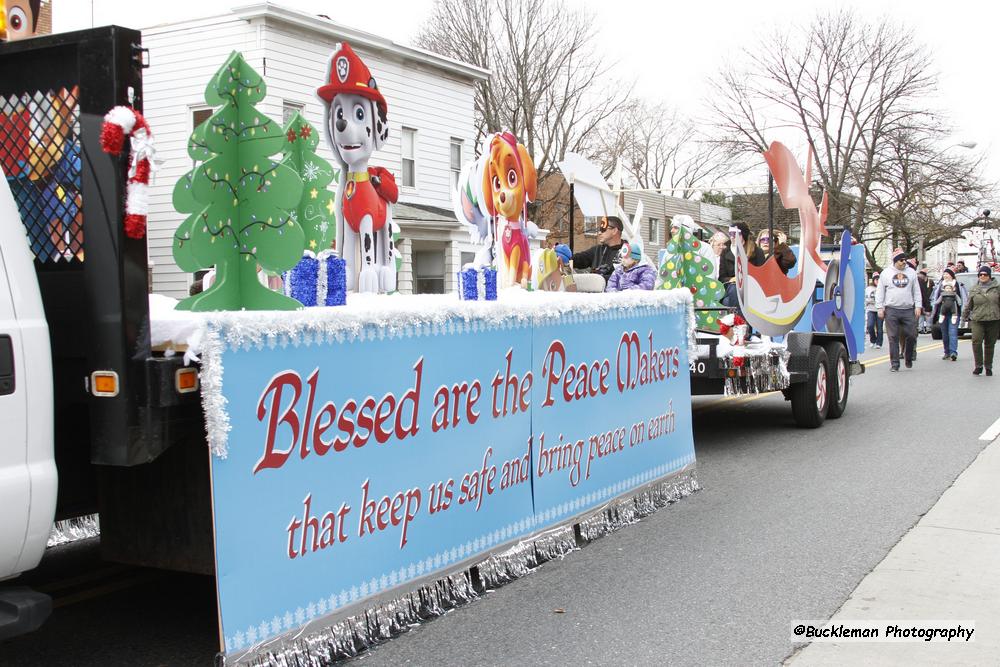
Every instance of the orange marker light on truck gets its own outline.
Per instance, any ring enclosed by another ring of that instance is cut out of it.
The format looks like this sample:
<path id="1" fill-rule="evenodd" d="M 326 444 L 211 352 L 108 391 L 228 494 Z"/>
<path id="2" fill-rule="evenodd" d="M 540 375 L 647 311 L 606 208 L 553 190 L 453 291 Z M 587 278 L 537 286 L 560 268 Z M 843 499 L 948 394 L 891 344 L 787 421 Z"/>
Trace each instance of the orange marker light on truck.
<path id="1" fill-rule="evenodd" d="M 100 397 L 112 397 L 117 396 L 119 391 L 118 374 L 114 371 L 94 371 L 91 375 L 91 381 L 90 383 L 92 395 Z"/>
<path id="2" fill-rule="evenodd" d="M 195 368 L 180 368 L 175 373 L 175 388 L 178 393 L 190 393 L 199 390 L 199 381 L 198 370 Z"/>

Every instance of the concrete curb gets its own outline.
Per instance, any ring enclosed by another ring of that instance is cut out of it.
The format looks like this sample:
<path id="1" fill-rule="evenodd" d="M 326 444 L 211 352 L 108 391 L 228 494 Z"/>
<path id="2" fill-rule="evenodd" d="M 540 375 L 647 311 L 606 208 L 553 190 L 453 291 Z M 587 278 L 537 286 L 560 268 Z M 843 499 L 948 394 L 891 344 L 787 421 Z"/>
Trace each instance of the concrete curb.
<path id="1" fill-rule="evenodd" d="M 974 620 L 976 629 L 972 642 L 959 643 L 876 643 L 856 642 L 807 644 L 785 662 L 800 667 L 819 665 L 872 664 L 888 665 L 997 664 L 1000 656 L 1000 482 L 1000 442 L 1000 438 L 988 445 L 937 502 L 861 582 L 830 621 Z"/>

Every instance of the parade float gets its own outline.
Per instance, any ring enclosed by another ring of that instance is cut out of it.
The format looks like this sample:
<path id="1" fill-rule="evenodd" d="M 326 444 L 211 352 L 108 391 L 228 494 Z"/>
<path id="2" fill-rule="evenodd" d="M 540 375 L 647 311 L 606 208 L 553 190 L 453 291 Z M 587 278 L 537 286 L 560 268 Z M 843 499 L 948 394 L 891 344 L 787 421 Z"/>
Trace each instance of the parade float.
<path id="1" fill-rule="evenodd" d="M 158 337 L 187 341 L 187 354 L 200 358 L 202 397 L 209 450 L 222 647 L 227 662 L 295 655 L 324 644 L 333 652 L 348 653 L 364 633 L 394 633 L 421 615 L 475 596 L 471 565 L 482 583 L 491 587 L 576 546 L 577 532 L 587 540 L 637 512 L 687 493 L 695 487 L 687 365 L 690 299 L 686 291 L 596 297 L 535 290 L 526 205 L 535 197 L 535 170 L 526 149 L 508 132 L 490 136 L 475 174 L 489 249 L 486 261 L 458 280 L 461 296 L 386 296 L 396 288 L 390 209 L 396 193 L 391 172 L 366 165 L 388 136 L 388 105 L 363 62 L 345 42 L 335 49 L 320 96 L 327 105 L 326 128 L 341 170 L 335 199 L 338 252 L 346 269 L 346 306 L 276 312 L 254 299 L 195 318 L 153 318 Z M 222 207 L 196 223 L 217 236 L 229 220 L 257 221 L 275 181 L 253 179 L 254 169 L 230 170 L 243 175 Z M 265 93 L 259 78 L 243 63 L 220 70 L 221 86 L 243 103 Z M 230 252 L 251 266 L 273 243 L 292 243 L 276 234 L 243 242 L 238 229 Z M 246 131 L 267 125 L 262 119 L 237 128 L 228 144 L 263 142 Z M 195 172 L 219 173 L 208 156 Z M 194 192 L 208 205 L 218 201 L 208 192 Z M 177 324 L 194 327 L 189 337 L 177 334 Z M 275 164 L 251 152 L 252 162 Z M 260 283 L 247 271 L 253 292 Z"/>
<path id="2" fill-rule="evenodd" d="M 694 342 L 689 360 L 692 395 L 748 395 L 779 391 L 790 401 L 796 424 L 809 428 L 819 427 L 826 418 L 840 418 L 847 406 L 851 377 L 865 371 L 858 357 L 864 348 L 864 247 L 854 243 L 849 229 L 843 232 L 836 257 L 827 263 L 820 255 L 821 238 L 828 235 L 825 224 L 827 214 L 826 195 L 817 207 L 810 195 L 812 152 L 806 155 L 804 176 L 790 150 L 777 141 L 763 154 L 784 208 L 797 210 L 801 225 L 800 243 L 792 249 L 798 261 L 786 275 L 772 254 L 758 267 L 750 262 L 735 226 L 729 229 L 735 260 L 735 290 L 740 308 L 722 306 L 725 286 L 713 276 L 713 267 L 705 251 L 705 241 L 695 238 L 688 226 L 675 219 L 674 234 L 659 255 L 657 289 L 689 291 L 692 297 Z M 596 167 L 579 156 L 571 154 L 559 166 L 571 186 L 571 211 L 575 202 L 586 216 L 603 217 L 614 215 L 627 222 L 629 218 Z M 642 216 L 641 200 L 631 225 L 626 223 L 626 238 L 639 236 L 634 220 Z"/>
<path id="3" fill-rule="evenodd" d="M 731 247 L 735 256 L 735 285 L 740 309 L 720 309 L 710 304 L 722 287 L 694 267 L 703 265 L 689 236 L 682 234 L 676 246 L 660 265 L 665 286 L 687 285 L 695 296 L 698 321 L 695 352 L 690 362 L 693 395 L 714 394 L 737 395 L 779 391 L 790 401 L 796 424 L 809 428 L 820 427 L 826 418 L 839 418 L 847 408 L 851 376 L 865 372 L 859 357 L 864 348 L 864 247 L 854 243 L 849 229 L 843 231 L 836 257 L 827 263 L 820 255 L 821 237 L 828 235 L 825 224 L 827 213 L 826 194 L 817 208 L 809 193 L 812 153 L 807 154 L 805 176 L 785 145 L 774 141 L 764 155 L 784 207 L 798 211 L 801 227 L 800 243 L 792 249 L 798 261 L 786 275 L 772 254 L 759 266 L 750 263 L 736 227 L 730 227 Z"/>
<path id="4" fill-rule="evenodd" d="M 19 163 L 9 136 L 26 100 L 48 101 L 54 126 L 67 115 L 54 100 L 33 93 L 54 88 L 38 74 L 6 77 L 32 61 L 54 76 L 101 59 L 119 64 L 111 81 L 82 80 L 87 95 L 72 110 L 66 146 L 77 141 L 88 160 L 76 162 L 79 195 L 69 208 L 70 222 L 81 225 L 79 253 L 49 255 L 54 220 L 6 196 L 3 223 L 41 239 L 34 268 L 8 278 L 35 287 L 46 307 L 55 379 L 54 448 L 62 485 L 82 479 L 101 489 L 57 510 L 59 518 L 100 510 L 102 551 L 111 560 L 215 575 L 222 664 L 323 661 L 347 656 L 497 586 L 697 489 L 687 368 L 692 347 L 692 298 L 687 289 L 601 295 L 566 292 L 561 257 L 528 251 L 527 205 L 536 194 L 530 156 L 510 132 L 492 136 L 477 186 L 490 249 L 459 284 L 460 295 L 395 295 L 398 231 L 391 218 L 396 191 L 391 172 L 367 164 L 390 134 L 390 106 L 364 62 L 346 43 L 337 45 L 317 94 L 327 108 L 323 131 L 337 160 L 335 168 L 316 159 L 315 126 L 299 116 L 280 126 L 255 107 L 267 94 L 265 80 L 237 53 L 231 54 L 205 88 L 211 116 L 191 134 L 187 151 L 195 165 L 173 188 L 180 223 L 174 235 L 174 258 L 184 271 L 209 270 L 201 293 L 179 302 L 147 293 L 146 246 L 134 217 L 144 212 L 143 186 L 156 164 L 153 128 L 143 121 L 140 34 L 119 27 L 37 39 L 30 45 L 0 48 L 4 87 L 4 172 Z M 23 372 L 43 387 L 46 375 L 18 356 Z M 54 168 L 34 188 L 40 193 L 59 176 Z"/>

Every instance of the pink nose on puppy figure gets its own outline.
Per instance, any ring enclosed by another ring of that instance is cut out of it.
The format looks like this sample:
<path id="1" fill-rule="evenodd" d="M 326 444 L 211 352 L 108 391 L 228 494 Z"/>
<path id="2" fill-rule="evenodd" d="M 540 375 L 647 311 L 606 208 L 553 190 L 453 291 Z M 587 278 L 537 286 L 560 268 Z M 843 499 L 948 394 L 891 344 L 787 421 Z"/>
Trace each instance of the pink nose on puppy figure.
<path id="1" fill-rule="evenodd" d="M 373 152 L 381 148 L 388 136 L 387 104 L 368 68 L 346 42 L 337 45 L 331 58 L 327 84 L 317 89 L 317 94 L 326 104 L 326 127 L 327 138 L 340 165 L 340 177 L 335 206 L 339 255 L 345 260 L 348 288 L 360 292 L 393 292 L 396 287 L 395 259 L 398 253 L 392 242 L 393 231 L 398 231 L 392 220 L 391 205 L 398 200 L 398 189 L 391 173 L 382 167 L 368 167 L 368 162 Z"/>

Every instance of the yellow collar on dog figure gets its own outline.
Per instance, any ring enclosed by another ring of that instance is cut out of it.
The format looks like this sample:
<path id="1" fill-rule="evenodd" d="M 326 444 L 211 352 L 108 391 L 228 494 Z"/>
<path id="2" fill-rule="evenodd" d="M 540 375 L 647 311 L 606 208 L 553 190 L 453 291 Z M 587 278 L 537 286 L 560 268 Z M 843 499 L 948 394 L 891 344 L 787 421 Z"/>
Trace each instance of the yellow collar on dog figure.
<path id="1" fill-rule="evenodd" d="M 347 177 L 349 181 L 358 182 L 362 182 L 370 180 L 370 174 L 366 171 L 361 172 L 349 172 Z"/>

